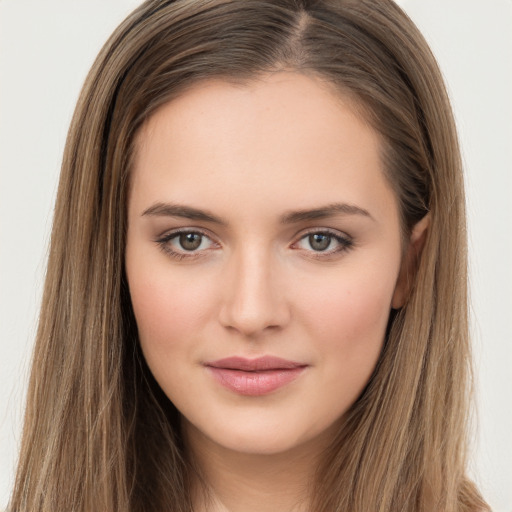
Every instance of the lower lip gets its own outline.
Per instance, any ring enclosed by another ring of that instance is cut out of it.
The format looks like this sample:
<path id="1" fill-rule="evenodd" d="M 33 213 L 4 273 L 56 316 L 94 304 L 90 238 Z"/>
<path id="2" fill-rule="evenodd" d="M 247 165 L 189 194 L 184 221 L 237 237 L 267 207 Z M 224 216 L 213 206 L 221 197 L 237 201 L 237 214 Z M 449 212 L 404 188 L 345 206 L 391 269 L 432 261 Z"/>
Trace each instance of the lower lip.
<path id="1" fill-rule="evenodd" d="M 228 389 L 241 395 L 254 396 L 259 396 L 268 394 L 281 388 L 298 378 L 307 367 L 301 367 L 260 371 L 246 371 L 220 368 L 208 366 L 208 369 L 216 380 L 222 385 Z"/>

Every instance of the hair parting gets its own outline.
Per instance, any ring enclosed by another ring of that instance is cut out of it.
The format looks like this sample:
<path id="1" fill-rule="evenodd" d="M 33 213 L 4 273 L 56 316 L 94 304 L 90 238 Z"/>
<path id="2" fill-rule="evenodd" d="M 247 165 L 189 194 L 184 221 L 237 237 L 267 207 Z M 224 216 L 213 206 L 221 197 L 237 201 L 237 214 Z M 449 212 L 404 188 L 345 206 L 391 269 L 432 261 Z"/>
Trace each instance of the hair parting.
<path id="1" fill-rule="evenodd" d="M 156 383 L 142 356 L 124 270 L 124 255 L 131 162 L 137 149 L 137 134 L 154 112 L 190 87 L 207 80 L 225 80 L 243 85 L 275 71 L 288 70 L 313 75 L 350 102 L 382 138 L 382 157 L 386 175 L 398 199 L 404 238 L 425 215 L 430 215 L 430 226 L 406 306 L 392 313 L 384 351 L 367 387 L 349 411 L 319 470 L 311 509 L 317 512 L 473 512 L 490 510 L 466 475 L 466 443 L 471 374 L 467 312 L 465 219 L 462 168 L 453 116 L 440 71 L 423 37 L 405 13 L 390 0 L 148 0 L 127 17 L 103 47 L 85 82 L 68 134 L 56 204 L 47 273 L 30 379 L 18 471 L 10 506 L 10 512 L 172 511 L 192 512 L 187 479 L 193 469 L 184 452 L 178 413 Z"/>

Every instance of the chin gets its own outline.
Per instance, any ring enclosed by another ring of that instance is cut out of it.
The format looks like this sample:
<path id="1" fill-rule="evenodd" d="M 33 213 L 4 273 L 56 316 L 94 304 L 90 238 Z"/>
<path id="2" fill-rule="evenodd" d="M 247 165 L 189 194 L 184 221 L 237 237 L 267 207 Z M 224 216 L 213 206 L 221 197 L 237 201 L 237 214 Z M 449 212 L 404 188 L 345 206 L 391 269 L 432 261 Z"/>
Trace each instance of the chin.
<path id="1" fill-rule="evenodd" d="M 303 449 L 308 450 L 313 446 L 320 450 L 328 446 L 339 427 L 339 423 L 317 431 L 303 431 L 295 429 L 284 420 L 276 424 L 267 424 L 256 421 L 249 425 L 247 422 L 241 426 L 237 425 L 229 426 L 225 424 L 203 431 L 187 422 L 186 436 L 192 441 L 200 441 L 199 445 L 206 443 L 212 448 L 216 447 L 216 450 L 236 452 L 240 454 L 270 456 L 297 451 L 298 453 Z"/>

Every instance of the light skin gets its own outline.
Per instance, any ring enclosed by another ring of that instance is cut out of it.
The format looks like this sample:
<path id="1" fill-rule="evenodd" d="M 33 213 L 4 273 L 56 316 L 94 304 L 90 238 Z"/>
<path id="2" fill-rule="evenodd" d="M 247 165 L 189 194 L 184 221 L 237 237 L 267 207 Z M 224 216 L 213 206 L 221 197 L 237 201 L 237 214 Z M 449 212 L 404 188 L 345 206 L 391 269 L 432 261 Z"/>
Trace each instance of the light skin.
<path id="1" fill-rule="evenodd" d="M 318 459 L 369 380 L 381 351 L 391 308 L 401 306 L 407 294 L 405 259 L 396 198 L 382 170 L 379 137 L 349 102 L 318 79 L 291 72 L 279 72 L 239 86 L 216 80 L 196 85 L 153 115 L 138 136 L 129 200 L 126 270 L 143 353 L 155 378 L 182 415 L 185 439 L 211 490 L 212 502 L 206 506 L 197 493 L 196 510 L 244 512 L 307 510 L 308 487 Z M 226 387 L 212 376 L 208 363 L 234 355 L 250 360 L 269 355 L 300 363 L 302 369 L 296 378 L 272 391 L 253 396 Z M 405 248 L 406 255 L 418 251 L 426 225 L 417 226 Z"/>

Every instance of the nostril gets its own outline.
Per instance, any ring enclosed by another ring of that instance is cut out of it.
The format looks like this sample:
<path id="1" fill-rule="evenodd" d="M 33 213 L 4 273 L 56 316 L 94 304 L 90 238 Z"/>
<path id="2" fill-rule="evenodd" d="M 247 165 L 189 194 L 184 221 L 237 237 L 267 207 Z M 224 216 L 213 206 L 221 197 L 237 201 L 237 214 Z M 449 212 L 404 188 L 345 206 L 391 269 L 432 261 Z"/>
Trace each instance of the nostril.
<path id="1" fill-rule="evenodd" d="M 243 246 L 243 251 L 233 254 L 232 259 L 226 267 L 226 272 L 230 271 L 223 284 L 219 320 L 222 326 L 245 336 L 255 336 L 259 333 L 278 330 L 286 325 L 289 318 L 288 305 L 285 294 L 285 288 L 278 277 L 282 275 L 276 267 L 276 262 L 272 260 L 270 251 L 263 250 L 261 240 L 256 240 L 255 243 L 246 242 Z"/>
<path id="2" fill-rule="evenodd" d="M 289 316 L 286 302 L 283 297 L 271 296 L 267 296 L 247 295 L 244 297 L 236 297 L 223 303 L 219 316 L 220 323 L 226 328 L 237 331 L 246 336 L 254 335 L 263 331 L 277 330 L 285 326 L 288 322 Z"/>

